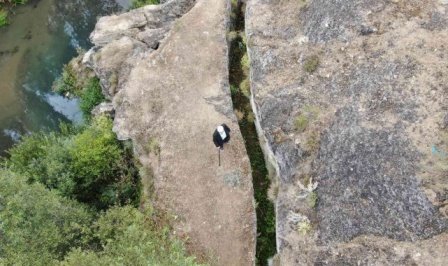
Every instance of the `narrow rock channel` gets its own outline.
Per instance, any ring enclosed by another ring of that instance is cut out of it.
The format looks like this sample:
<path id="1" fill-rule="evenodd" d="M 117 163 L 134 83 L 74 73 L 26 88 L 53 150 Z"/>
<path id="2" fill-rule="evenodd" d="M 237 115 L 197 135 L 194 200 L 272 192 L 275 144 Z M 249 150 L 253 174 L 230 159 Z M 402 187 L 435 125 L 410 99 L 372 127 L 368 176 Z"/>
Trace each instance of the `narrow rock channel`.
<path id="1" fill-rule="evenodd" d="M 276 252 L 275 212 L 273 203 L 268 199 L 268 191 L 271 183 L 262 150 L 259 141 L 255 125 L 255 116 L 251 108 L 250 99 L 250 87 L 249 74 L 250 66 L 246 46 L 245 30 L 244 22 L 245 4 L 241 1 L 236 1 L 232 0 L 231 25 L 228 37 L 230 43 L 229 58 L 229 77 L 234 108 L 245 143 L 246 149 L 248 153 L 252 170 L 254 193 L 256 204 L 257 226 L 256 261 L 256 265 L 267 265 L 269 260 Z"/>

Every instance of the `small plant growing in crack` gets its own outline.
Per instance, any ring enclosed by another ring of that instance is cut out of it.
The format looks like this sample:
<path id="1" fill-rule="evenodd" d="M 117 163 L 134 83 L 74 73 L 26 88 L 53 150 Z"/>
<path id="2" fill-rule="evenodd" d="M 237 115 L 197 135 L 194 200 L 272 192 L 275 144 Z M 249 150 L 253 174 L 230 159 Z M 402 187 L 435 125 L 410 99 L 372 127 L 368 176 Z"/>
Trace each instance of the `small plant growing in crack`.
<path id="1" fill-rule="evenodd" d="M 320 63 L 320 60 L 318 56 L 316 55 L 315 55 L 308 57 L 305 61 L 303 67 L 304 71 L 305 71 L 310 74 L 315 72 L 317 69 Z"/>

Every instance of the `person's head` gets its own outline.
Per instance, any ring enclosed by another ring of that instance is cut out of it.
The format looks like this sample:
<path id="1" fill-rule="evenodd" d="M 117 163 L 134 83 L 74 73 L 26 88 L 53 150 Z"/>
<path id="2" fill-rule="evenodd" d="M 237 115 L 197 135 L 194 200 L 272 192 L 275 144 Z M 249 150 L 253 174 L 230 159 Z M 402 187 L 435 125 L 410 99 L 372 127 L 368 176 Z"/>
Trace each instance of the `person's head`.
<path id="1" fill-rule="evenodd" d="M 217 129 L 218 132 L 221 133 L 225 133 L 224 127 L 222 126 L 218 126 Z"/>

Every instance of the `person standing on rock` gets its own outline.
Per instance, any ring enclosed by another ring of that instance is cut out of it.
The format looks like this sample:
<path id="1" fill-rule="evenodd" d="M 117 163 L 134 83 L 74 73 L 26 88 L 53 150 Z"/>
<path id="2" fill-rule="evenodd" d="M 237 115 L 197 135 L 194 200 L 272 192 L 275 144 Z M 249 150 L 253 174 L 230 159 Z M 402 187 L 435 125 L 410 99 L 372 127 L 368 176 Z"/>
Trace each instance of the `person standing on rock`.
<path id="1" fill-rule="evenodd" d="M 228 142 L 230 139 L 230 128 L 225 124 L 221 124 L 223 125 L 218 126 L 213 134 L 213 141 L 216 147 L 218 147 L 221 151 L 223 148 L 224 144 Z"/>
<path id="2" fill-rule="evenodd" d="M 213 141 L 215 145 L 218 149 L 218 158 L 219 164 L 217 165 L 221 166 L 220 153 L 221 149 L 222 151 L 223 149 L 224 144 L 228 142 L 230 139 L 230 128 L 225 124 L 221 124 L 223 125 L 218 126 L 213 134 Z"/>

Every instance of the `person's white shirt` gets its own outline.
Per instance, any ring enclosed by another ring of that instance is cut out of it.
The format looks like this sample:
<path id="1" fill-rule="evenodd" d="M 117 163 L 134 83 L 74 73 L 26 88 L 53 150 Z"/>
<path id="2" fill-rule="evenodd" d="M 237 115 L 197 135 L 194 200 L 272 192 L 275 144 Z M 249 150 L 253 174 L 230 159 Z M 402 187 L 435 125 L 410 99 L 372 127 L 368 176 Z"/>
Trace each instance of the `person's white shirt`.
<path id="1" fill-rule="evenodd" d="M 225 131 L 223 126 L 218 126 L 217 129 L 218 133 L 219 133 L 222 140 L 224 140 L 227 136 L 226 132 Z"/>

